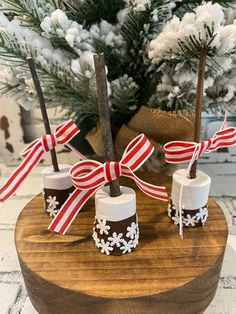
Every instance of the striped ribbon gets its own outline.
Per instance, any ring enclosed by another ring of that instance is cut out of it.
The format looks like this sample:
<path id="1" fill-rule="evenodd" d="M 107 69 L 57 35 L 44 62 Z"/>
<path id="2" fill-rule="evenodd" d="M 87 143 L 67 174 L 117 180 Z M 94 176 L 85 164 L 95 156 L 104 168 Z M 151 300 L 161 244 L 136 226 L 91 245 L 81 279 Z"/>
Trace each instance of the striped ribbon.
<path id="1" fill-rule="evenodd" d="M 226 118 L 225 118 L 220 130 L 216 132 L 212 138 L 206 140 L 199 143 L 192 142 L 174 141 L 165 144 L 164 149 L 165 156 L 166 162 L 174 164 L 190 161 L 190 166 L 187 168 L 190 169 L 193 162 L 199 158 L 204 153 L 209 153 L 218 149 L 222 147 L 228 147 L 236 145 L 236 128 L 232 127 L 227 127 Z"/>
<path id="2" fill-rule="evenodd" d="M 3 202 L 9 198 L 20 186 L 28 176 L 36 165 L 40 162 L 45 152 L 48 152 L 54 148 L 58 144 L 65 144 L 71 140 L 74 136 L 80 132 L 80 131 L 73 120 L 69 120 L 69 121 L 58 126 L 55 133 L 56 134 L 44 135 L 40 138 L 35 140 L 31 143 L 25 147 L 21 153 L 21 156 L 24 158 L 22 162 L 10 177 L 0 188 L 0 202 Z"/>
<path id="3" fill-rule="evenodd" d="M 188 177 L 192 166 L 195 160 L 197 160 L 204 153 L 209 153 L 218 149 L 222 147 L 228 147 L 236 145 L 236 128 L 232 127 L 227 127 L 226 117 L 225 115 L 224 121 L 219 131 L 216 132 L 212 138 L 206 140 L 199 143 L 192 142 L 174 141 L 168 143 L 164 145 L 165 160 L 169 163 L 176 164 L 184 162 L 191 161 L 190 162 L 186 171 L 186 177 Z M 179 235 L 183 238 L 182 213 L 182 203 L 183 185 L 181 185 L 180 192 L 178 208 L 179 214 Z"/>
<path id="4" fill-rule="evenodd" d="M 165 187 L 156 186 L 145 182 L 137 177 L 134 172 L 140 168 L 153 152 L 154 148 L 145 135 L 141 134 L 131 141 L 124 152 L 120 162 L 107 162 L 103 164 L 97 161 L 91 160 L 85 160 L 77 163 L 71 168 L 70 173 L 73 183 L 76 189 L 67 200 L 62 207 L 55 218 L 53 220 L 49 227 L 50 230 L 64 235 L 83 206 L 92 195 L 99 189 L 103 187 L 106 183 L 114 180 L 121 176 L 125 176 L 133 179 L 138 187 L 146 194 L 154 198 L 159 199 L 164 201 L 168 201 L 168 196 Z"/>

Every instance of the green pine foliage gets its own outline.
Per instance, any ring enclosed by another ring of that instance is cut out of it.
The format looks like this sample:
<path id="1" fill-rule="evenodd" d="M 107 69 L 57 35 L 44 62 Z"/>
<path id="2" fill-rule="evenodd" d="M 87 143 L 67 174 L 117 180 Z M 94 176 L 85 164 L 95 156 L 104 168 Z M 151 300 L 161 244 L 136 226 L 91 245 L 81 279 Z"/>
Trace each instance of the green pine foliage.
<path id="1" fill-rule="evenodd" d="M 71 78 L 69 75 L 61 75 L 59 66 L 56 66 L 49 71 L 41 65 L 37 63 L 37 70 L 47 104 L 49 106 L 65 106 L 69 116 L 77 120 L 86 115 L 90 115 L 92 121 L 97 116 L 96 99 L 95 93 L 91 93 L 91 86 L 92 82 L 86 77 L 71 74 Z M 1 63 L 7 62 L 7 64 L 13 68 L 17 68 L 18 83 L 11 85 L 6 82 L 0 82 L 0 88 L 2 94 L 13 95 L 17 96 L 19 85 L 20 87 L 22 79 L 30 79 L 31 75 L 26 61 L 27 55 L 27 51 L 24 53 L 21 49 L 21 43 L 16 41 L 12 42 L 12 38 L 5 32 L 0 33 L 0 49 Z M 30 96 L 36 99 L 36 94 L 32 93 Z M 76 81 L 71 79 L 76 76 Z M 28 55 L 33 54 L 29 50 Z M 95 82 L 93 88 L 95 92 Z M 34 57 L 38 57 L 36 53 Z M 68 74 L 72 72 L 69 71 Z"/>
<path id="2" fill-rule="evenodd" d="M 126 74 L 125 75 L 116 80 L 111 83 L 111 104 L 112 102 L 111 110 L 112 116 L 118 126 L 120 126 L 124 123 L 128 121 L 137 110 L 138 106 L 138 96 L 139 88 L 137 84 Z"/>
<path id="3" fill-rule="evenodd" d="M 65 1 L 64 4 L 68 11 L 68 16 L 72 19 L 76 21 L 80 24 L 84 24 L 88 29 L 92 24 L 98 23 L 102 20 L 105 20 L 110 23 L 113 24 L 117 22 L 117 13 L 126 6 L 124 0 L 93 0 L 81 1 L 73 0 L 71 1 Z"/>
<path id="4" fill-rule="evenodd" d="M 31 104 L 37 103 L 35 93 L 30 85 L 30 75 L 25 57 L 30 55 L 34 58 L 48 106 L 61 106 L 67 109 L 67 115 L 78 120 L 82 129 L 80 136 L 82 141 L 87 132 L 95 125 L 98 118 L 95 79 L 92 57 L 93 53 L 104 52 L 107 69 L 108 84 L 110 88 L 110 104 L 112 120 L 115 125 L 119 127 L 130 119 L 138 110 L 141 105 L 167 110 L 194 109 L 195 86 L 190 75 L 186 80 L 182 80 L 186 72 L 196 75 L 198 53 L 203 44 L 200 34 L 179 42 L 180 51 L 168 59 L 162 59 L 155 63 L 149 58 L 148 53 L 150 42 L 160 34 L 167 23 L 176 15 L 181 19 L 187 12 L 194 12 L 195 8 L 201 4 L 201 0 L 184 0 L 180 1 L 160 0 L 12 0 L 1 0 L 0 5 L 0 10 L 11 21 L 18 21 L 18 24 L 6 24 L 4 17 L 0 16 L 0 94 L 6 93 L 16 98 L 22 99 L 21 104 L 26 99 Z M 208 49 L 215 38 L 214 30 L 206 25 L 208 39 L 205 43 L 205 47 L 208 51 L 206 79 L 215 79 L 217 87 L 210 86 L 205 93 L 205 110 L 216 110 L 228 105 L 231 107 L 236 99 L 233 88 L 230 84 L 235 74 L 236 61 L 232 58 L 232 68 L 220 74 L 221 63 L 216 57 L 216 48 Z M 236 1 L 229 1 L 219 0 L 212 3 L 219 3 L 225 12 L 231 7 L 233 12 Z M 29 34 L 33 30 L 37 39 L 31 34 L 33 45 L 25 40 L 24 28 Z M 23 28 L 14 35 L 12 29 L 18 25 Z M 225 84 L 221 81 L 225 74 L 230 78 Z M 214 71 L 220 73 L 216 78 Z M 5 69 L 8 74 L 4 77 Z M 147 5 L 139 7 L 143 3 Z M 89 149 L 88 144 L 83 143 Z"/>
<path id="5" fill-rule="evenodd" d="M 36 30 L 40 28 L 40 24 L 43 18 L 55 8 L 45 1 L 37 0 L 33 1 L 29 0 L 5 0 L 0 2 L 0 10 L 5 13 L 9 15 L 13 18 L 16 17 L 21 21 L 24 26 L 35 29 Z"/>

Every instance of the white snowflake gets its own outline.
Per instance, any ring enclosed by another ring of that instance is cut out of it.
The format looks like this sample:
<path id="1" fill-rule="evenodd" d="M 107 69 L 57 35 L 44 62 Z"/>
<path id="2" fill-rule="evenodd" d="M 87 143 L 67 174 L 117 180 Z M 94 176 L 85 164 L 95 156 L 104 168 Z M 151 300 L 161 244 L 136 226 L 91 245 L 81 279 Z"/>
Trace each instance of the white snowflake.
<path id="1" fill-rule="evenodd" d="M 132 239 L 134 238 L 137 232 L 137 228 L 138 226 L 134 221 L 133 223 L 132 221 L 131 226 L 127 227 L 127 231 L 129 232 L 126 233 L 126 237 L 128 237 Z"/>
<path id="2" fill-rule="evenodd" d="M 50 217 L 55 217 L 57 215 L 58 211 L 58 210 L 53 207 L 48 206 L 46 211 L 48 212 Z"/>
<path id="3" fill-rule="evenodd" d="M 97 247 L 99 248 L 101 246 L 100 242 L 100 238 L 99 240 L 96 230 L 95 232 L 95 229 L 93 229 L 93 235 L 92 236 L 96 246 Z"/>
<path id="4" fill-rule="evenodd" d="M 108 234 L 108 229 L 109 231 L 111 227 L 108 225 L 106 225 L 106 220 L 101 219 L 97 219 L 98 222 L 96 226 L 97 229 L 100 229 L 99 233 L 102 235 L 103 234 L 109 235 Z"/>
<path id="5" fill-rule="evenodd" d="M 123 254 L 128 253 L 126 252 L 130 253 L 133 247 L 133 241 L 131 240 L 128 242 L 124 240 L 123 242 L 123 246 L 119 249 L 121 249 Z"/>
<path id="6" fill-rule="evenodd" d="M 108 237 L 108 240 L 111 241 L 110 244 L 111 246 L 115 246 L 116 245 L 118 247 L 120 247 L 120 244 L 123 243 L 124 239 L 123 241 L 123 233 L 116 234 L 118 233 L 114 232 L 113 231 L 112 237 Z"/>
<path id="7" fill-rule="evenodd" d="M 179 211 L 179 206 L 176 202 L 172 202 L 172 210 L 174 210 L 179 213 L 180 209 Z M 184 214 L 184 206 L 182 206 L 182 214 Z"/>
<path id="8" fill-rule="evenodd" d="M 176 213 L 175 216 L 171 217 L 171 218 L 176 226 L 177 225 L 180 223 L 180 219 L 178 215 L 178 213 Z"/>
<path id="9" fill-rule="evenodd" d="M 51 217 L 55 217 L 58 212 L 57 205 L 59 205 L 59 203 L 56 199 L 56 196 L 49 196 L 48 199 L 46 199 L 47 204 L 48 202 L 47 211 Z"/>
<path id="10" fill-rule="evenodd" d="M 139 240 L 138 242 L 139 238 L 139 229 L 138 232 L 137 232 L 133 241 L 133 248 L 136 248 L 137 244 L 138 246 Z"/>
<path id="11" fill-rule="evenodd" d="M 172 208 L 170 202 L 167 209 L 168 216 L 171 217 L 172 212 Z"/>
<path id="12" fill-rule="evenodd" d="M 172 210 L 178 211 L 179 209 L 177 203 L 172 201 L 172 206 L 171 204 Z"/>
<path id="13" fill-rule="evenodd" d="M 174 224 L 178 225 L 179 223 L 179 209 L 177 203 L 172 201 L 173 202 L 169 203 L 167 211 L 168 215 L 174 222 Z M 171 217 L 172 211 L 174 210 L 175 212 L 175 216 L 173 217 Z M 182 206 L 182 216 L 184 213 L 183 207 Z"/>
<path id="14" fill-rule="evenodd" d="M 48 202 L 48 207 L 55 209 L 59 203 L 56 199 L 56 196 L 49 196 L 47 200 L 45 201 Z"/>
<path id="15" fill-rule="evenodd" d="M 101 249 L 101 253 L 106 253 L 104 254 L 110 255 L 110 251 L 114 250 L 113 249 L 113 247 L 111 247 L 109 242 L 105 242 L 104 239 L 101 239 L 100 245 Z"/>
<path id="16" fill-rule="evenodd" d="M 194 226 L 195 226 L 196 223 L 198 223 L 198 220 L 197 220 L 195 215 L 191 217 L 190 213 L 189 215 L 188 213 L 186 218 L 183 218 L 183 221 L 186 226 L 191 226 L 189 225 Z"/>
<path id="17" fill-rule="evenodd" d="M 201 208 L 200 208 L 198 213 L 196 213 L 197 220 L 200 220 L 202 223 L 204 225 L 208 217 L 208 211 L 207 207 L 203 207 Z"/>

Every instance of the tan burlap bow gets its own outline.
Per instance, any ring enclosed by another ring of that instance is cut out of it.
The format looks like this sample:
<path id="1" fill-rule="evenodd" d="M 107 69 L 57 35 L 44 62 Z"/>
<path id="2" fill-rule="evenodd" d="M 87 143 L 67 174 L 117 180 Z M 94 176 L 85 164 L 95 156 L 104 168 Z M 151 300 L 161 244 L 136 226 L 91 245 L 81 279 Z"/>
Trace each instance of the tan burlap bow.
<path id="1" fill-rule="evenodd" d="M 149 108 L 142 106 L 135 116 L 132 118 L 128 124 L 129 127 L 139 133 L 141 132 L 145 134 L 154 140 L 162 145 L 170 141 L 175 140 L 182 140 L 189 141 L 193 140 L 194 124 L 194 114 L 186 110 L 172 111 L 165 111 L 158 109 Z"/>
<path id="2" fill-rule="evenodd" d="M 134 116 L 127 125 L 124 124 L 119 131 L 114 141 L 115 149 L 117 156 L 121 157 L 127 144 L 133 140 L 137 136 L 141 133 L 143 133 L 148 137 L 158 153 L 153 155 L 145 165 L 149 171 L 158 172 L 167 172 L 162 146 L 166 143 L 173 140 L 178 140 L 193 141 L 193 129 L 194 115 L 186 110 L 179 111 L 175 112 L 171 111 L 166 112 L 158 109 L 149 108 L 142 106 L 138 112 Z M 104 146 L 102 140 L 100 128 L 99 124 L 86 135 L 86 139 L 92 147 L 98 157 L 104 157 L 105 153 Z"/>

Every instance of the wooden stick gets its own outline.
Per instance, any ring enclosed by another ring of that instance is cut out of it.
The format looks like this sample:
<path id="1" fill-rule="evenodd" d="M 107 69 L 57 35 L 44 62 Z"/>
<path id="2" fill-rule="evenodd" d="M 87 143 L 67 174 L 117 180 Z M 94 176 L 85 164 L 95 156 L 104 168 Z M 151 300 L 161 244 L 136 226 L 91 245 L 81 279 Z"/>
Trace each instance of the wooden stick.
<path id="1" fill-rule="evenodd" d="M 34 84 L 38 97 L 40 105 L 40 107 L 43 119 L 46 134 L 51 134 L 51 130 L 50 126 L 47 112 L 46 108 L 45 101 L 40 83 L 35 67 L 35 65 L 33 59 L 30 57 L 28 57 L 27 60 L 31 74 Z M 59 168 L 56 153 L 55 149 L 54 147 L 51 151 L 50 149 L 51 158 L 54 171 L 55 172 L 59 172 Z"/>
<path id="2" fill-rule="evenodd" d="M 199 143 L 200 139 L 201 125 L 201 119 L 202 103 L 204 84 L 205 75 L 206 55 L 206 50 L 202 49 L 200 52 L 199 64 L 198 69 L 198 78 L 196 94 L 195 113 L 195 118 L 194 137 L 194 141 L 198 143 Z M 197 159 L 193 164 L 190 171 L 190 176 L 191 180 L 196 178 L 197 166 Z"/>
<path id="3" fill-rule="evenodd" d="M 96 73 L 97 90 L 98 102 L 98 106 L 101 128 L 101 132 L 105 149 L 107 160 L 111 161 L 115 161 L 115 156 L 112 138 L 111 127 L 108 98 L 107 87 L 107 83 L 105 65 L 104 54 L 94 54 L 94 61 Z M 116 180 L 110 182 L 110 197 L 116 197 L 121 194 L 120 189 L 119 182 L 116 178 Z"/>

